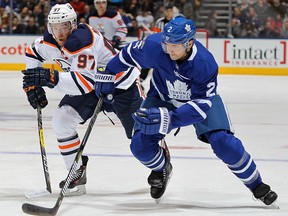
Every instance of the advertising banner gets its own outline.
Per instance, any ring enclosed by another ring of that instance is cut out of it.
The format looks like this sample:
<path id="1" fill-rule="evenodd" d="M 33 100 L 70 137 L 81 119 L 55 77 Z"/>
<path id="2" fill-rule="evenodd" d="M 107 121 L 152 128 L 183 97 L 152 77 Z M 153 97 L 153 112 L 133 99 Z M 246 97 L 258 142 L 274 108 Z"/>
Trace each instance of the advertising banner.
<path id="1" fill-rule="evenodd" d="M 219 72 L 225 74 L 248 74 L 271 75 L 288 75 L 288 58 L 287 54 L 288 44 L 288 40 L 280 39 L 225 39 L 223 38 L 219 39 L 214 38 L 209 40 L 208 38 L 209 50 L 214 56 L 219 66 Z M 25 69 L 25 50 L 38 36 L 14 36 L 2 35 L 0 38 L 0 70 L 20 70 Z M 46 62 L 45 67 L 51 67 L 60 68 L 52 62 Z M 136 40 L 138 38 L 127 38 L 128 41 Z"/>

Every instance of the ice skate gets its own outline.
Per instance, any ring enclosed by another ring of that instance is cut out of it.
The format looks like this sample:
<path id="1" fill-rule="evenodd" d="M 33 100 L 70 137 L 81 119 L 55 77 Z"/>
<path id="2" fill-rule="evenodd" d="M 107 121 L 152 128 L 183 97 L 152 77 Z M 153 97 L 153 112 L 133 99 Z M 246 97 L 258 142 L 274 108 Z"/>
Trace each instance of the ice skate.
<path id="1" fill-rule="evenodd" d="M 173 169 L 172 165 L 169 160 L 164 170 L 162 172 L 158 172 L 152 171 L 148 178 L 148 183 L 151 187 L 150 190 L 150 194 L 152 198 L 154 198 L 156 203 L 158 204 L 160 201 L 166 189 L 168 183 L 172 175 L 172 169 Z"/>
<path id="2" fill-rule="evenodd" d="M 85 194 L 86 194 L 86 189 L 85 185 L 87 182 L 86 171 L 88 160 L 88 156 L 82 156 L 82 165 L 77 171 L 76 169 L 76 173 L 71 182 L 66 193 L 66 196 L 79 196 Z M 64 180 L 60 182 L 59 187 L 62 189 L 65 183 L 65 180 Z"/>
<path id="3" fill-rule="evenodd" d="M 261 183 L 260 185 L 253 190 L 252 191 L 255 198 L 263 202 L 265 205 L 270 206 L 273 208 L 275 208 L 279 209 L 279 207 L 276 201 L 278 196 L 275 192 L 270 189 L 270 186 L 264 183 Z"/>

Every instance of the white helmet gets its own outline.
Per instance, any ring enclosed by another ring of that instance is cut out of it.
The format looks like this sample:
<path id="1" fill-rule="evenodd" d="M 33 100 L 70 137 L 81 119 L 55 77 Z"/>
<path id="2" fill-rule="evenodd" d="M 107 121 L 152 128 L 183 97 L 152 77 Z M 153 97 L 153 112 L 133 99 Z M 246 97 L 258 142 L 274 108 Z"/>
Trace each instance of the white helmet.
<path id="1" fill-rule="evenodd" d="M 51 9 L 48 15 L 48 31 L 51 35 L 52 33 L 52 32 L 50 24 L 69 22 L 71 23 L 72 30 L 74 26 L 74 28 L 76 28 L 77 20 L 77 15 L 72 6 L 68 3 L 64 4 L 57 4 L 51 8 Z"/>
<path id="2" fill-rule="evenodd" d="M 96 4 L 96 2 L 106 2 L 107 4 L 107 0 L 94 0 L 94 4 Z"/>

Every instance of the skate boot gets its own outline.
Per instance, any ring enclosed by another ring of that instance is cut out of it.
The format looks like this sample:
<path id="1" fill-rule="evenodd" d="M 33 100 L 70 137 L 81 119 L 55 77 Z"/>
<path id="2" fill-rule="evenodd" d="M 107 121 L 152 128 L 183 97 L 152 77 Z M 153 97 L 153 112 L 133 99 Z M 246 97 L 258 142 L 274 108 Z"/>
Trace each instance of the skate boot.
<path id="1" fill-rule="evenodd" d="M 150 188 L 150 194 L 152 198 L 154 198 L 156 203 L 158 204 L 160 201 L 166 189 L 168 183 L 172 175 L 172 169 L 173 169 L 172 165 L 169 160 L 164 170 L 161 172 L 152 171 L 148 178 L 148 183 L 151 187 Z"/>
<path id="2" fill-rule="evenodd" d="M 82 160 L 82 165 L 79 169 L 75 171 L 75 175 L 72 178 L 72 180 L 68 187 L 68 189 L 66 195 L 67 196 L 77 196 L 82 195 L 86 193 L 86 189 L 85 185 L 87 182 L 86 171 L 88 160 L 88 156 L 83 156 L 83 155 L 81 156 Z M 59 187 L 62 188 L 63 188 L 65 184 L 65 180 L 64 180 L 60 182 Z"/>
<path id="3" fill-rule="evenodd" d="M 269 205 L 275 207 L 275 208 L 279 208 L 279 206 L 275 202 L 278 196 L 275 192 L 270 189 L 270 186 L 264 183 L 262 183 L 253 190 L 252 191 L 255 198 L 261 200 L 265 205 Z"/>

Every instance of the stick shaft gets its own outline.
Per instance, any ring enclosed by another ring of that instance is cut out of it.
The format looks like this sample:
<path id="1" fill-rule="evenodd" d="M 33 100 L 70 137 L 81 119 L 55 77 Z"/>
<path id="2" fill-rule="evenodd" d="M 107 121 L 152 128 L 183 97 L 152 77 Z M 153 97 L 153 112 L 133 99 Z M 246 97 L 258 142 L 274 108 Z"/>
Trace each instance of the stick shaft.
<path id="1" fill-rule="evenodd" d="M 44 140 L 43 128 L 42 117 L 42 111 L 40 106 L 38 104 L 37 109 L 37 113 L 38 131 L 39 139 L 41 155 L 42 162 L 44 173 L 46 185 L 46 189 L 51 193 L 52 193 L 50 176 L 49 173 L 48 168 L 48 164 L 46 152 Z"/>

